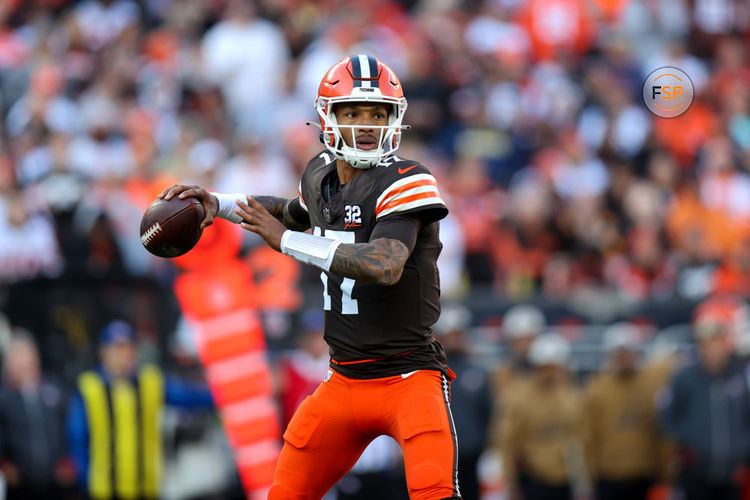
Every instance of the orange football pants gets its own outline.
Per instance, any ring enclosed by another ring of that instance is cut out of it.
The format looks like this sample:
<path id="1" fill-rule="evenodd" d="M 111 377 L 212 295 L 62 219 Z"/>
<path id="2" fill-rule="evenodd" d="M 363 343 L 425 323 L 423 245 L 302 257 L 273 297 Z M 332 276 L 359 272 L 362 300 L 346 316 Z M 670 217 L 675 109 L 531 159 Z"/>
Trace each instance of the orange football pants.
<path id="1" fill-rule="evenodd" d="M 406 477 L 410 498 L 418 500 L 459 498 L 457 478 L 457 445 L 454 426 L 449 404 L 449 382 L 443 374 L 434 370 L 420 370 L 411 374 L 368 380 L 352 379 L 332 370 L 314 393 L 301 403 L 290 422 L 284 435 L 284 444 L 275 472 L 268 500 L 317 500 L 333 487 L 351 468 L 369 443 L 376 437 L 384 434 L 393 437 L 403 449 Z"/>

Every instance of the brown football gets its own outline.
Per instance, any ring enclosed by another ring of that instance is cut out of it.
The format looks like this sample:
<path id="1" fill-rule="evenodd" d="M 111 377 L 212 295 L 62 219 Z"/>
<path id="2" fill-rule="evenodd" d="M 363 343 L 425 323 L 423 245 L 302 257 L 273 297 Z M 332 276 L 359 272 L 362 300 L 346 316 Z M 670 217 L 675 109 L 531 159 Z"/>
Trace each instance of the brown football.
<path id="1" fill-rule="evenodd" d="M 184 254 L 194 247 L 201 237 L 202 231 L 200 225 L 204 217 L 204 210 L 198 199 L 191 197 L 181 199 L 174 197 L 168 201 L 159 198 L 151 204 L 145 212 L 141 220 L 140 231 L 141 242 L 148 251 L 157 256 L 170 258 L 179 256 Z"/>

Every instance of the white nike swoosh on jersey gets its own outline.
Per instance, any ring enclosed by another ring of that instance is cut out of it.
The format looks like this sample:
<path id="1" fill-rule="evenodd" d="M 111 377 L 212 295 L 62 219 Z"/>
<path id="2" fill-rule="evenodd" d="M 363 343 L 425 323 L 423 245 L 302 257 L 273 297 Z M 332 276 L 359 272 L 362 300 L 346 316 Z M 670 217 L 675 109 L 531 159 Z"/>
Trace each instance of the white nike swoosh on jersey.
<path id="1" fill-rule="evenodd" d="M 401 375 L 402 378 L 404 379 L 421 370 L 414 370 L 414 371 L 402 374 Z"/>

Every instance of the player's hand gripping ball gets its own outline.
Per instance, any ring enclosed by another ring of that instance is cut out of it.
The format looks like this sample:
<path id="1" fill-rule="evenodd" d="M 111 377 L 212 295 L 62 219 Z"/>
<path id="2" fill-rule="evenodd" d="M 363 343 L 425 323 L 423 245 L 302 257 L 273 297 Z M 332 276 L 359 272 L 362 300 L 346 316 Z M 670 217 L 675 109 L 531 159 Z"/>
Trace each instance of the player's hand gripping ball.
<path id="1" fill-rule="evenodd" d="M 174 197 L 169 200 L 158 199 L 151 204 L 145 212 L 141 220 L 140 231 L 141 242 L 148 251 L 156 256 L 169 258 L 179 256 L 184 254 L 194 247 L 201 237 L 202 231 L 201 223 L 204 218 L 204 210 L 199 200 L 193 197 L 180 198 Z"/>

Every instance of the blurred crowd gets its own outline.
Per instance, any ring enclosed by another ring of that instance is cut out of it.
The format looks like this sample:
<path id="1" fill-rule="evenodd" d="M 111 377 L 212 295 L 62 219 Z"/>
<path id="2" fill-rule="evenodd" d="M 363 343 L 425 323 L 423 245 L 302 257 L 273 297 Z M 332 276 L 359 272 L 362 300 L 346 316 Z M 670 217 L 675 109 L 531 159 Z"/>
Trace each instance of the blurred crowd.
<path id="1" fill-rule="evenodd" d="M 503 341 L 487 346 L 469 308 L 457 303 L 446 303 L 434 330 L 457 377 L 451 386 L 451 404 L 459 445 L 458 479 L 464 500 L 743 500 L 750 494 L 750 305 L 737 295 L 717 295 L 698 304 L 686 332 L 661 331 L 655 338 L 649 326 L 623 321 L 604 327 L 592 364 L 575 359 L 590 354 L 568 329 L 550 325 L 543 311 L 532 304 L 517 304 L 505 312 L 499 331 Z M 34 335 L 23 329 L 4 326 L 0 417 L 0 496 L 12 499 L 235 499 L 244 498 L 226 441 L 217 435 L 212 394 L 200 378 L 175 375 L 145 360 L 135 329 L 127 321 L 113 320 L 102 329 L 96 342 L 97 362 L 69 384 L 43 366 Z M 278 417 L 284 429 L 299 403 L 315 389 L 328 371 L 328 352 L 323 337 L 323 314 L 309 309 L 300 316 L 293 347 L 278 354 L 273 363 L 273 393 L 278 403 Z M 401 450 L 391 437 L 379 437 L 368 447 L 351 472 L 339 482 L 324 500 L 408 499 Z"/>
<path id="2" fill-rule="evenodd" d="M 716 417 L 689 414 L 720 405 L 722 423 L 744 418 L 745 381 L 737 388 L 738 359 L 750 350 L 746 336 L 732 333 L 722 362 L 705 369 L 727 379 L 728 403 L 710 387 L 706 402 L 685 401 L 685 384 L 702 385 L 695 373 L 680 376 L 674 356 L 706 350 L 695 325 L 700 301 L 730 294 L 735 305 L 750 297 L 750 7 L 745 0 L 7 0 L 0 2 L 0 312 L 30 332 L 19 345 L 35 342 L 48 371 L 74 392 L 80 373 L 100 362 L 99 333 L 113 318 L 123 317 L 135 327 L 141 360 L 191 374 L 200 373 L 190 335 L 171 288 L 178 269 L 144 251 L 137 237 L 141 213 L 163 188 L 175 182 L 200 185 L 219 191 L 293 196 L 306 161 L 321 149 L 312 105 L 322 73 L 345 55 L 364 52 L 378 56 L 400 76 L 408 101 L 407 124 L 399 155 L 421 161 L 434 173 L 452 214 L 442 223 L 441 285 L 445 299 L 466 304 L 474 314 L 469 332 L 452 346 L 454 364 L 466 363 L 467 374 L 455 384 L 457 423 L 470 420 L 466 431 L 464 460 L 492 482 L 494 464 L 504 463 L 505 490 L 535 498 L 551 483 L 550 495 L 586 494 L 627 478 L 636 491 L 654 483 L 701 477 L 698 468 L 721 487 L 732 469 L 731 495 L 743 473 L 744 437 L 719 433 L 730 442 L 692 442 L 690 432 Z M 320 305 L 318 274 L 266 251 L 259 239 L 244 233 L 241 254 L 254 273 L 284 416 L 290 413 L 327 363 L 315 318 L 301 311 Z M 607 422 L 589 423 L 617 383 L 619 370 L 645 379 L 633 393 L 642 413 L 621 417 L 628 422 L 647 422 L 660 439 L 618 436 L 642 452 L 668 435 L 674 440 L 657 450 L 682 461 L 670 471 L 600 467 L 622 445 L 591 451 L 591 432 L 609 436 Z M 518 443 L 537 386 L 513 381 L 515 373 L 533 373 L 557 395 L 545 400 L 567 423 L 537 421 L 552 432 L 580 432 L 580 446 L 565 446 L 565 479 L 536 462 L 533 439 Z M 642 104 L 641 85 L 652 69 L 673 65 L 689 74 L 696 94 L 688 113 L 673 119 L 655 119 Z M 382 471 L 398 482 L 398 455 L 386 441 L 360 463 L 338 494 L 354 499 L 364 485 L 383 485 Z M 560 335 L 533 351 L 531 336 L 513 334 L 513 321 L 548 325 Z M 50 474 L 66 484 L 75 483 L 75 466 L 54 456 L 46 449 Z M 505 312 L 518 301 L 536 304 L 540 308 L 515 320 Z M 641 364 L 617 353 L 622 351 L 654 354 Z M 594 376 L 584 398 L 569 392 Z M 14 387 L 14 368 L 5 363 L 6 386 Z M 456 312 L 457 330 L 467 331 L 466 315 Z M 17 345 L 1 336 L 6 354 Z M 503 459 L 485 458 L 488 445 Z M 717 466 L 706 472 L 706 456 Z"/>
<path id="3" fill-rule="evenodd" d="M 435 328 L 459 376 L 452 388 L 457 432 L 465 441 L 460 443 L 459 477 L 470 494 L 466 498 L 565 500 L 573 499 L 632 500 L 640 499 L 739 500 L 750 496 L 750 359 L 747 342 L 750 332 L 750 306 L 736 295 L 717 295 L 701 303 L 694 311 L 688 338 L 662 331 L 654 340 L 644 326 L 623 321 L 604 328 L 596 369 L 586 375 L 575 369 L 576 345 L 564 329 L 550 328 L 541 309 L 525 303 L 508 309 L 503 318 L 503 353 L 483 366 L 471 353 L 470 312 L 464 306 L 447 306 Z"/>
<path id="4" fill-rule="evenodd" d="M 718 290 L 747 294 L 748 250 L 750 118 L 749 7 L 741 0 L 569 0 L 323 1 L 288 0 L 90 1 L 42 0 L 33 2 L 5 1 L 0 12 L 0 46 L 2 239 L 0 273 L 5 282 L 70 273 L 145 275 L 156 267 L 132 236 L 142 209 L 157 190 L 172 180 L 199 183 L 220 190 L 291 195 L 308 158 L 320 148 L 316 131 L 303 122 L 315 118 L 312 105 L 322 73 L 343 56 L 356 52 L 372 52 L 393 67 L 403 82 L 409 104 L 408 121 L 412 126 L 401 155 L 421 160 L 436 173 L 453 215 L 444 226 L 443 286 L 446 294 L 461 298 L 473 287 L 490 286 L 498 296 L 520 301 L 538 295 L 554 300 L 592 289 L 608 291 L 627 301 L 699 298 Z M 641 87 L 646 74 L 666 64 L 686 70 L 696 90 L 690 112 L 674 120 L 654 120 L 641 103 Z"/>
<path id="5" fill-rule="evenodd" d="M 650 325 L 621 321 L 598 330 L 593 348 L 572 329 L 550 324 L 543 310 L 531 304 L 518 304 L 505 312 L 497 332 L 503 340 L 491 345 L 486 344 L 486 329 L 476 326 L 471 309 L 457 303 L 446 303 L 434 330 L 457 376 L 451 387 L 451 406 L 459 442 L 458 478 L 463 498 L 489 500 L 742 500 L 750 495 L 750 305 L 737 295 L 720 294 L 699 303 L 685 329 L 666 329 L 656 334 Z M 299 346 L 280 359 L 278 388 L 285 414 L 316 386 L 326 369 L 327 354 L 321 338 L 322 316 L 307 312 L 300 328 Z M 396 443 L 387 438 L 368 448 L 356 468 L 337 485 L 335 499 L 406 499 L 402 465 Z"/>

